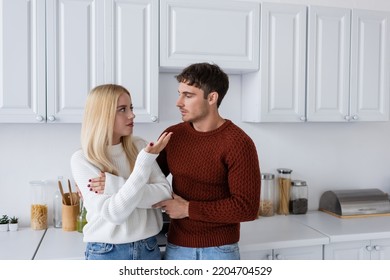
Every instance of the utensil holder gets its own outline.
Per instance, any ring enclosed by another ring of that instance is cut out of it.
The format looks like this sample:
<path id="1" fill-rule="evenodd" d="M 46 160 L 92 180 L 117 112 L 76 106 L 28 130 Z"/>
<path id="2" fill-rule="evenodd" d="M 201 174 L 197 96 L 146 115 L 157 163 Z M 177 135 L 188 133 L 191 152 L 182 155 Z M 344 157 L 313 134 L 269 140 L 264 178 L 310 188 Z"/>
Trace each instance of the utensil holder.
<path id="1" fill-rule="evenodd" d="M 72 193 L 72 198 L 74 203 L 73 205 L 62 204 L 62 227 L 63 231 L 76 231 L 77 229 L 77 218 L 79 214 L 79 207 L 80 209 L 79 202 L 79 198 L 77 194 L 78 193 Z M 65 197 L 69 198 L 69 193 L 65 193 Z"/>

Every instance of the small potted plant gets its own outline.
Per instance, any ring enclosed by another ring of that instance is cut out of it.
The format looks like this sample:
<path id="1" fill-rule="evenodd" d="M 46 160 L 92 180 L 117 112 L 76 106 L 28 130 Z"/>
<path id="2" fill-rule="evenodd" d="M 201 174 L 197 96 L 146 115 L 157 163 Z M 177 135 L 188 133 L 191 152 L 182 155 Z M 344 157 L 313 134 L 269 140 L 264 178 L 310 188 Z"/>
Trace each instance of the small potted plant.
<path id="1" fill-rule="evenodd" d="M 10 218 L 9 219 L 9 230 L 12 231 L 17 231 L 18 229 L 18 220 L 19 218 L 14 216 Z"/>
<path id="2" fill-rule="evenodd" d="M 7 215 L 3 215 L 0 219 L 0 232 L 4 232 L 8 231 L 9 217 Z"/>

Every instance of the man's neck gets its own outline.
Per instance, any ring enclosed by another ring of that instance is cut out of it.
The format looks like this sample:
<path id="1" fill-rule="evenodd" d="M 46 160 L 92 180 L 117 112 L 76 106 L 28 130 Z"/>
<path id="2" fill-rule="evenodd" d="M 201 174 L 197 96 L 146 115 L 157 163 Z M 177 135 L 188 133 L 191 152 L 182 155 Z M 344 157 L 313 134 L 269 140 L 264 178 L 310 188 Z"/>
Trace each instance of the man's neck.
<path id="1" fill-rule="evenodd" d="M 221 117 L 222 116 L 217 115 L 215 117 L 201 121 L 196 122 L 192 123 L 193 126 L 196 131 L 203 132 L 209 132 L 215 130 L 224 124 L 226 120 Z"/>

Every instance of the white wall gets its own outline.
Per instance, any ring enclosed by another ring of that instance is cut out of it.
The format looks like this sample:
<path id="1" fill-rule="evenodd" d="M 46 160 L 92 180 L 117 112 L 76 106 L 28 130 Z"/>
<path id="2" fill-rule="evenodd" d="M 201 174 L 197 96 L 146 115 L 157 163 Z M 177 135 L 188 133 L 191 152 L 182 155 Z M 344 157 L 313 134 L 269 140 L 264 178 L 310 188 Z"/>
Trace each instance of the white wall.
<path id="1" fill-rule="evenodd" d="M 230 78 L 230 89 L 220 109 L 223 116 L 233 121 L 242 128 L 253 138 L 258 150 L 262 172 L 276 172 L 276 168 L 283 167 L 293 169 L 292 179 L 305 179 L 309 186 L 309 209 L 317 209 L 320 196 L 324 191 L 332 189 L 379 188 L 390 193 L 390 147 L 390 122 L 378 123 L 337 123 L 258 124 L 244 123 L 240 121 L 240 101 L 241 91 L 241 77 L 233 74 Z M 51 196 L 57 188 L 56 179 L 58 174 L 71 179 L 69 163 L 70 155 L 79 147 L 80 125 L 72 124 L 0 124 L 0 215 L 4 214 L 20 216 L 21 225 L 29 225 L 30 215 L 30 193 L 29 181 L 39 179 L 49 180 L 48 192 L 49 198 L 49 218 L 51 222 Z M 180 116 L 175 106 L 177 94 L 177 83 L 172 74 L 166 73 L 160 75 L 160 122 L 156 124 L 136 124 L 135 133 L 149 140 L 154 140 L 168 126 L 180 121 Z M 324 5 L 383 10 L 390 10 L 390 1 L 385 0 L 333 1 L 286 0 L 268 2 L 276 2 Z"/>

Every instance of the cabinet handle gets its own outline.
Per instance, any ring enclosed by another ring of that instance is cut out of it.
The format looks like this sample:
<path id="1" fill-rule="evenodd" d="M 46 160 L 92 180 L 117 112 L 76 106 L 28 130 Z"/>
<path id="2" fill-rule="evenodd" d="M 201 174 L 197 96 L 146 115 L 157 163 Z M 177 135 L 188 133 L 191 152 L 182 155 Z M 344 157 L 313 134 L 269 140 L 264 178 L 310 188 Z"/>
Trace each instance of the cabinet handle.
<path id="1" fill-rule="evenodd" d="M 153 122 L 155 122 L 159 119 L 155 116 L 151 116 L 152 123 Z"/>
<path id="2" fill-rule="evenodd" d="M 347 116 L 344 116 L 344 118 L 346 121 L 350 121 L 351 117 L 349 115 L 345 115 Z"/>
<path id="3" fill-rule="evenodd" d="M 278 260 L 283 260 L 283 259 L 282 255 L 278 254 L 276 254 L 275 258 Z"/>
<path id="4" fill-rule="evenodd" d="M 380 249 L 381 249 L 379 245 L 375 245 L 374 248 L 376 251 L 380 251 Z"/>
<path id="5" fill-rule="evenodd" d="M 302 121 L 306 121 L 306 117 L 305 116 L 301 116 L 300 119 Z"/>
<path id="6" fill-rule="evenodd" d="M 367 247 L 366 245 L 366 250 L 368 251 L 372 251 L 372 246 L 368 245 Z"/>
<path id="7" fill-rule="evenodd" d="M 358 115 L 354 115 L 352 118 L 354 119 L 352 120 L 358 120 L 359 118 L 359 116 Z"/>
<path id="8" fill-rule="evenodd" d="M 48 119 L 50 122 L 54 122 L 56 120 L 55 116 L 51 115 L 48 117 Z"/>
<path id="9" fill-rule="evenodd" d="M 43 116 L 39 115 L 38 116 L 37 114 L 36 119 L 38 122 L 42 122 L 44 120 Z"/>
<path id="10" fill-rule="evenodd" d="M 269 255 L 268 253 L 267 258 L 268 260 L 272 260 L 272 255 Z"/>

